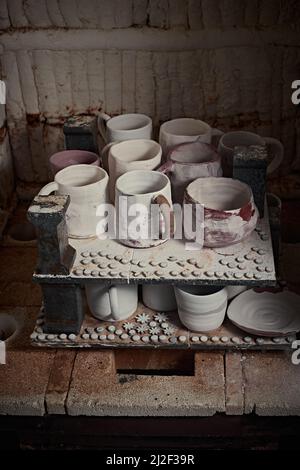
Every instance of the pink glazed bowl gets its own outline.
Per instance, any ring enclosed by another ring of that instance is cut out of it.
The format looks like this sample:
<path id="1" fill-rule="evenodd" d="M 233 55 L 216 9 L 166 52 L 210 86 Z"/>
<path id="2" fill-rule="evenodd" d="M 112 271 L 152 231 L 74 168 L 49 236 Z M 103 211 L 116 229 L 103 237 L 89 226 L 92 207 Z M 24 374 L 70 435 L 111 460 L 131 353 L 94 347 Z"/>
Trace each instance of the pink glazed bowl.
<path id="1" fill-rule="evenodd" d="M 72 165 L 85 164 L 91 165 L 100 166 L 100 161 L 99 156 L 95 153 L 87 151 L 81 150 L 63 150 L 65 151 L 58 152 L 52 155 L 49 160 L 52 173 L 54 175 L 59 171 L 67 167 Z"/>
<path id="2" fill-rule="evenodd" d="M 236 179 L 219 177 L 208 177 L 206 178 L 198 178 L 188 185 L 185 192 L 184 202 L 188 204 L 192 204 L 192 210 L 193 224 L 199 227 L 202 221 L 204 224 L 204 246 L 209 247 L 222 247 L 231 245 L 242 241 L 255 229 L 258 218 L 258 210 L 254 202 L 252 191 L 248 185 Z M 204 208 L 204 220 L 196 220 L 196 204 L 201 204 Z"/>

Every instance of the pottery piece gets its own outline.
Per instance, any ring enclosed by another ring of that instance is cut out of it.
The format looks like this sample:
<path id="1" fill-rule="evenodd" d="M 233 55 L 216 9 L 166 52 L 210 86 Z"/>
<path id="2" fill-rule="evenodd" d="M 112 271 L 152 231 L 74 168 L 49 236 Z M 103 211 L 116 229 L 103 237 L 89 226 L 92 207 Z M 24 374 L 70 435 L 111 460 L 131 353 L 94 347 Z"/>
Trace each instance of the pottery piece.
<path id="1" fill-rule="evenodd" d="M 273 293 L 271 292 L 256 292 L 252 289 L 241 294 L 232 301 L 227 311 L 227 315 L 231 322 L 243 330 L 249 333 L 261 336 L 282 336 L 296 334 L 300 329 L 300 296 L 292 292 L 286 291 Z"/>
<path id="2" fill-rule="evenodd" d="M 156 311 L 171 311 L 177 309 L 177 305 L 173 286 L 168 284 L 160 285 L 144 284 L 142 287 L 142 293 L 143 303 L 148 307 Z"/>
<path id="3" fill-rule="evenodd" d="M 201 120 L 190 118 L 177 118 L 163 123 L 160 128 L 159 141 L 163 150 L 163 156 L 166 158 L 171 149 L 176 146 L 183 143 L 199 141 L 200 142 L 210 144 L 212 141 L 213 137 L 222 136 L 223 132 L 217 129 L 213 128 L 208 124 Z"/>
<path id="4" fill-rule="evenodd" d="M 85 287 L 88 305 L 93 316 L 100 320 L 113 322 L 123 320 L 128 318 L 136 311 L 138 302 L 138 296 L 137 285 L 108 285 L 104 283 L 87 283 Z"/>
<path id="5" fill-rule="evenodd" d="M 172 208 L 171 189 L 170 182 L 167 176 L 157 171 L 135 170 L 126 173 L 119 177 L 116 182 L 116 190 L 115 199 L 116 207 L 117 233 L 119 241 L 124 245 L 137 248 L 142 248 L 156 246 L 163 243 L 173 236 L 174 232 L 174 214 Z"/>
<path id="6" fill-rule="evenodd" d="M 111 144 L 109 151 L 108 163 L 110 179 L 109 181 L 110 195 L 110 200 L 114 203 L 115 189 L 115 183 L 118 177 L 129 171 L 136 170 L 154 170 L 160 165 L 162 152 L 161 147 L 158 143 L 152 140 L 140 139 L 135 140 L 130 140 Z"/>
<path id="7" fill-rule="evenodd" d="M 172 197 L 174 202 L 182 203 L 186 186 L 197 178 L 213 176 L 217 177 L 222 176 L 221 157 L 216 151 L 214 147 L 208 144 L 197 141 L 196 142 L 186 143 L 178 145 L 171 150 L 168 155 L 167 162 L 158 170 L 164 173 L 170 178 L 172 190 Z"/>
<path id="8" fill-rule="evenodd" d="M 255 228 L 258 217 L 258 211 L 254 203 L 252 191 L 250 187 L 244 183 L 230 178 L 217 177 L 209 177 L 207 178 L 199 178 L 189 184 L 185 191 L 184 202 L 188 204 L 192 204 L 194 209 L 196 204 L 202 204 L 204 207 L 204 246 L 209 247 L 224 247 L 241 241 L 247 237 Z M 202 221 L 197 221 L 199 225 Z M 195 209 L 193 215 L 195 218 Z"/>
<path id="9" fill-rule="evenodd" d="M 66 221 L 69 237 L 74 238 L 92 238 L 98 236 L 106 230 L 101 230 L 101 224 L 102 218 L 96 215 L 97 208 L 100 204 L 104 204 L 108 202 L 108 176 L 105 170 L 97 166 L 87 165 L 78 165 L 70 166 L 56 173 L 54 180 L 43 187 L 38 195 L 48 195 L 55 191 L 59 195 L 70 195 L 70 204 L 66 213 Z"/>
<path id="10" fill-rule="evenodd" d="M 100 113 L 98 117 L 98 128 L 104 142 L 107 144 L 115 142 L 119 142 L 128 140 L 143 139 L 151 139 L 152 135 L 152 122 L 151 118 L 143 114 L 131 113 L 112 117 L 104 113 Z M 101 155 L 104 169 L 108 170 L 108 155 L 109 147 L 105 146 L 102 150 Z"/>
<path id="11" fill-rule="evenodd" d="M 193 331 L 205 332 L 217 329 L 223 323 L 227 306 L 227 300 L 228 296 L 226 287 L 205 287 L 199 286 L 188 285 L 184 286 L 174 286 L 178 309 L 178 313 L 181 321 L 184 326 Z"/>
<path id="12" fill-rule="evenodd" d="M 274 172 L 278 168 L 282 161 L 284 156 L 284 148 L 279 140 L 269 137 L 262 137 L 254 133 L 246 131 L 232 131 L 225 134 L 219 139 L 218 150 L 222 158 L 223 172 L 225 176 L 232 177 L 234 147 L 238 146 L 263 145 L 270 146 L 271 153 L 273 157 L 267 168 L 267 173 L 268 175 Z"/>
<path id="13" fill-rule="evenodd" d="M 49 160 L 51 170 L 53 175 L 54 175 L 59 171 L 69 166 L 74 165 L 83 164 L 99 166 L 100 164 L 99 156 L 95 153 L 87 151 L 81 150 L 63 150 L 65 151 L 58 152 L 52 155 Z"/>

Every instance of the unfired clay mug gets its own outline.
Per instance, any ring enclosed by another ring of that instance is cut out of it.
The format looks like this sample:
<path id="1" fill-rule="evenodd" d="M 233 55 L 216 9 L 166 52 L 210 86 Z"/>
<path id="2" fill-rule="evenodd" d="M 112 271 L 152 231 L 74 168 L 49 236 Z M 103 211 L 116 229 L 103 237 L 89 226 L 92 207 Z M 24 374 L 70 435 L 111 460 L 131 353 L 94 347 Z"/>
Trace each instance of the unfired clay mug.
<path id="1" fill-rule="evenodd" d="M 143 284 L 142 289 L 142 293 L 143 303 L 148 307 L 156 311 L 171 311 L 177 309 L 177 305 L 174 291 L 174 287 L 170 284 L 157 285 L 149 284 Z"/>
<path id="2" fill-rule="evenodd" d="M 137 285 L 108 285 L 104 283 L 87 283 L 85 287 L 88 305 L 93 316 L 100 320 L 107 321 L 118 321 L 126 319 L 132 315 L 137 308 L 138 300 Z"/>
<path id="3" fill-rule="evenodd" d="M 269 137 L 262 137 L 254 133 L 246 131 L 234 131 L 224 134 L 219 141 L 218 150 L 222 158 L 223 171 L 225 176 L 232 177 L 234 147 L 239 146 L 262 145 L 266 145 L 270 146 L 273 157 L 267 168 L 267 174 L 270 174 L 276 170 L 282 162 L 284 155 L 284 150 L 283 146 L 279 140 Z"/>
<path id="4" fill-rule="evenodd" d="M 98 155 L 92 152 L 81 150 L 63 150 L 65 151 L 58 152 L 52 155 L 49 160 L 53 176 L 59 171 L 67 167 L 72 165 L 85 164 L 99 166 L 100 161 Z"/>
<path id="5" fill-rule="evenodd" d="M 39 195 L 48 195 L 55 191 L 59 195 L 70 195 L 70 204 L 66 213 L 66 220 L 69 238 L 93 238 L 101 232 L 99 225 L 102 219 L 96 215 L 97 208 L 100 204 L 108 202 L 108 176 L 105 170 L 97 166 L 87 165 L 78 165 L 70 166 L 60 171 L 56 174 L 53 182 L 49 183 L 40 190 Z"/>
<path id="6" fill-rule="evenodd" d="M 214 177 L 222 176 L 221 158 L 213 146 L 198 141 L 194 142 L 181 144 L 173 148 L 169 153 L 166 161 L 163 166 L 158 169 L 169 176 L 171 182 L 173 202 L 182 203 L 185 189 L 187 185 L 197 178 L 202 177 L 216 176 Z"/>
<path id="7" fill-rule="evenodd" d="M 226 287 L 207 287 L 189 285 L 185 286 L 174 286 L 178 308 L 178 312 L 181 322 L 189 329 L 193 331 L 204 332 L 215 330 L 223 323 L 227 307 L 228 293 Z"/>
<path id="8" fill-rule="evenodd" d="M 165 159 L 172 148 L 182 143 L 198 141 L 209 144 L 212 143 L 213 137 L 217 137 L 223 135 L 223 132 L 217 129 L 213 128 L 208 124 L 201 120 L 190 118 L 181 118 L 177 119 L 171 120 L 162 124 L 160 128 L 159 141 L 162 147 L 164 159 Z"/>
<path id="9" fill-rule="evenodd" d="M 105 113 L 100 113 L 98 117 L 98 128 L 104 142 L 107 144 L 115 142 L 138 139 L 151 139 L 152 135 L 152 122 L 151 118 L 143 114 L 131 113 L 112 117 Z M 108 170 L 108 150 L 110 149 L 105 146 L 102 150 L 101 154 L 102 158 L 102 164 L 104 169 Z"/>
<path id="10" fill-rule="evenodd" d="M 114 202 L 115 190 L 115 183 L 118 177 L 129 171 L 136 170 L 154 170 L 160 165 L 162 152 L 161 147 L 158 143 L 152 140 L 140 139 L 110 144 L 108 161 L 110 180 L 109 179 L 110 197 L 111 202 Z"/>
<path id="11" fill-rule="evenodd" d="M 117 228 L 117 234 L 120 242 L 125 245 L 137 248 L 142 248 L 156 246 L 166 241 L 174 235 L 174 214 L 172 208 L 171 187 L 170 182 L 167 176 L 157 171 L 137 170 L 125 173 L 116 180 L 116 192 L 115 197 Z"/>

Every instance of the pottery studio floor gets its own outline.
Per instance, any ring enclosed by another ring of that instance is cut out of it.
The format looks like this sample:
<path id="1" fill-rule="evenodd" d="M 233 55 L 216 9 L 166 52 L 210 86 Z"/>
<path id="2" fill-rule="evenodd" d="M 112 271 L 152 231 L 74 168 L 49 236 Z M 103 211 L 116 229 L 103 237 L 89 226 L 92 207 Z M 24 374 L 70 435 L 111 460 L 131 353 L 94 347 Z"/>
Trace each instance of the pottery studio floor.
<path id="1" fill-rule="evenodd" d="M 87 351 L 39 349 L 30 345 L 29 337 L 41 304 L 41 296 L 39 286 L 32 283 L 31 278 L 36 262 L 36 247 L 34 243 L 25 244 L 5 237 L 0 248 L 1 267 L 0 272 L 0 313 L 10 312 L 24 322 L 21 335 L 7 350 L 6 365 L 0 365 L 0 415 L 48 416 L 53 415 L 129 417 L 149 416 L 154 417 L 184 416 L 188 417 L 211 416 L 221 412 L 224 416 L 254 414 L 264 416 L 300 416 L 300 366 L 293 365 L 291 361 L 292 352 L 241 352 L 225 353 L 221 352 L 163 351 Z M 300 293 L 300 235 L 297 231 L 296 221 L 300 206 L 300 201 L 292 201 L 283 205 L 284 239 L 282 261 L 282 272 L 290 288 Z M 20 204 L 9 221 L 8 228 L 26 219 L 26 206 Z"/>

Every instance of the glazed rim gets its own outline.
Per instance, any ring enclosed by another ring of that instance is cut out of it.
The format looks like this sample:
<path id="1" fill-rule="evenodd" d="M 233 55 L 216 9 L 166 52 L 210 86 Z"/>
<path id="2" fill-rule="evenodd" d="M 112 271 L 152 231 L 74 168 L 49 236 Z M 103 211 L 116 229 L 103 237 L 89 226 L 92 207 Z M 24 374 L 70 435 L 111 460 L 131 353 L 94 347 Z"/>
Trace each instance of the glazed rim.
<path id="1" fill-rule="evenodd" d="M 131 162 L 141 161 L 146 161 L 154 158 L 161 155 L 162 152 L 160 144 L 153 140 L 149 139 L 133 139 L 131 140 L 123 141 L 115 144 L 111 147 L 110 151 L 114 158 L 122 162 L 130 163 Z M 129 150 L 129 154 L 124 159 L 124 150 Z M 118 151 L 118 154 L 114 153 Z"/>
<path id="2" fill-rule="evenodd" d="M 180 144 L 176 146 L 171 149 L 168 155 L 168 159 L 170 159 L 175 162 L 183 165 L 198 164 L 205 164 L 216 161 L 220 160 L 220 156 L 213 145 L 201 142 L 196 140 L 195 142 L 189 142 Z M 207 156 L 204 156 L 200 159 L 198 154 L 196 157 L 195 155 L 188 155 L 189 147 L 196 147 L 194 146 L 202 147 L 202 151 L 203 150 L 207 152 Z M 184 154 L 184 150 L 187 150 L 187 153 Z M 182 149 L 183 153 L 179 153 Z M 184 157 L 184 160 L 179 159 Z M 176 152 L 178 154 L 176 157 Z"/>
<path id="3" fill-rule="evenodd" d="M 179 290 L 184 292 L 192 297 L 196 296 L 207 297 L 214 295 L 220 292 L 226 288 L 222 287 L 218 287 L 202 286 L 191 285 L 187 286 L 183 285 L 184 286 L 178 285 L 180 286 L 176 286 Z"/>
<path id="4" fill-rule="evenodd" d="M 163 131 L 164 131 L 171 135 L 180 136 L 195 136 L 204 134 L 209 132 L 211 128 L 208 124 L 203 121 L 191 118 L 179 118 L 163 123 L 161 127 Z"/>
<path id="5" fill-rule="evenodd" d="M 205 209 L 221 211 L 230 211 L 239 209 L 247 205 L 252 200 L 252 192 L 250 187 L 241 181 L 230 178 L 216 177 L 207 177 L 205 178 L 198 178 L 188 185 L 186 191 L 187 199 L 195 203 L 202 204 L 204 205 Z"/>
<path id="6" fill-rule="evenodd" d="M 152 193 L 156 193 L 166 188 L 169 183 L 169 179 L 166 175 L 162 173 L 157 171 L 145 170 L 132 170 L 122 175 L 117 179 L 116 184 L 116 189 L 121 193 L 125 195 L 131 196 L 140 195 L 151 195 Z"/>
<path id="7" fill-rule="evenodd" d="M 72 165 L 61 170 L 57 173 L 55 177 L 55 181 L 59 184 L 66 187 L 66 186 L 71 187 L 75 190 L 84 187 L 92 188 L 94 184 L 95 185 L 101 181 L 109 178 L 105 170 L 99 167 L 85 164 L 81 164 L 77 165 Z"/>
<path id="8" fill-rule="evenodd" d="M 106 125 L 112 130 L 117 131 L 131 131 L 141 129 L 148 126 L 151 122 L 151 118 L 144 114 L 132 113 L 128 113 L 130 114 L 125 114 L 113 117 L 108 120 Z"/>
<path id="9" fill-rule="evenodd" d="M 65 157 L 70 161 L 74 160 L 75 164 L 90 164 L 98 160 L 98 158 L 99 158 L 97 154 L 93 152 L 82 150 L 63 150 L 65 151 L 58 152 L 53 154 L 50 158 L 50 162 L 56 164 L 63 163 L 62 159 Z"/>

